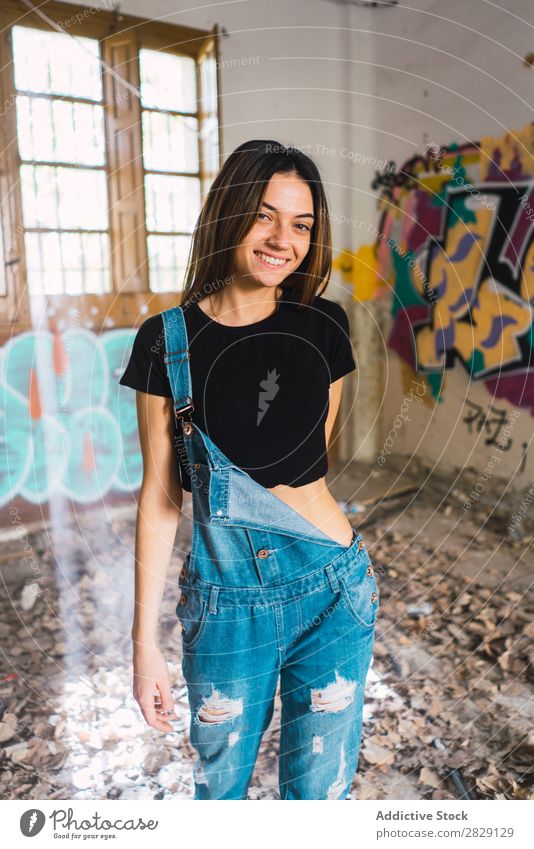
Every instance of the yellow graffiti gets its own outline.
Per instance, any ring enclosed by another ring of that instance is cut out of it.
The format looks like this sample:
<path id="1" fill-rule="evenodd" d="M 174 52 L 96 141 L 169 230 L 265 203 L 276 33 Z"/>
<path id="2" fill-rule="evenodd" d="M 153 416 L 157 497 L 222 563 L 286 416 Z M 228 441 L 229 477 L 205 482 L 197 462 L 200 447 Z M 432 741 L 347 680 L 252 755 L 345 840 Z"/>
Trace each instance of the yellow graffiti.
<path id="1" fill-rule="evenodd" d="M 486 253 L 493 227 L 496 210 L 479 207 L 477 211 L 476 222 L 470 225 L 460 222 L 447 230 L 446 243 L 442 251 L 436 253 L 431 264 L 427 295 L 433 305 L 431 326 L 423 328 L 416 336 L 419 367 L 437 368 L 445 364 L 446 350 L 436 351 L 436 337 L 447 334 L 452 343 L 439 346 L 444 349 L 452 344 L 465 360 L 469 360 L 476 348 L 483 351 L 485 364 L 493 362 L 497 365 L 505 349 L 511 357 L 517 350 L 516 336 L 527 329 L 524 324 L 530 314 L 528 304 L 523 307 L 504 292 L 498 293 L 491 291 L 487 285 L 476 292 L 476 287 L 484 266 Z M 506 325 L 503 330 L 504 338 L 492 349 L 486 349 L 483 344 L 490 334 L 494 318 L 504 313 L 515 319 L 514 324 Z M 412 275 L 413 285 L 424 295 L 424 281 Z M 461 322 L 471 309 L 472 323 Z M 478 306 L 474 305 L 478 293 Z"/>
<path id="2" fill-rule="evenodd" d="M 488 369 L 495 369 L 516 361 L 522 357 L 517 341 L 517 337 L 527 332 L 533 320 L 533 311 L 529 305 L 511 297 L 505 288 L 491 279 L 487 279 L 480 286 L 478 296 L 479 306 L 472 309 L 473 327 L 463 323 L 456 324 L 455 347 L 465 361 L 469 359 L 475 349 L 482 351 L 484 358 L 484 366 Z M 500 325 L 498 334 L 492 333 L 495 321 Z M 491 335 L 496 337 L 490 346 L 486 341 Z M 508 325 L 505 319 L 513 319 Z"/>
<path id="3" fill-rule="evenodd" d="M 353 285 L 353 298 L 360 301 L 373 299 L 381 290 L 381 280 L 378 274 L 378 263 L 373 243 L 368 245 L 361 245 L 356 254 L 346 248 L 337 256 L 333 263 L 334 269 L 340 271 L 345 281 Z"/>

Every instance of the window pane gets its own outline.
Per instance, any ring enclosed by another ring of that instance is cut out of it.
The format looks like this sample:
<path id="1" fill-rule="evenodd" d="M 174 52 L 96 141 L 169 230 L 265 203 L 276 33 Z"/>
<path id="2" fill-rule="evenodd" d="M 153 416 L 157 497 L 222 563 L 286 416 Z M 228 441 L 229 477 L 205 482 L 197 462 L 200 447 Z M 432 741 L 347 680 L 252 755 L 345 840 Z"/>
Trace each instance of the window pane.
<path id="1" fill-rule="evenodd" d="M 83 279 L 83 275 L 81 271 L 71 270 L 64 270 L 64 282 L 65 292 L 72 295 L 83 294 L 84 288 Z"/>
<path id="2" fill-rule="evenodd" d="M 17 96 L 16 101 L 18 140 L 21 158 L 26 160 L 57 161 L 96 165 L 105 165 L 104 118 L 103 107 L 95 105 L 35 97 Z"/>
<path id="3" fill-rule="evenodd" d="M 148 236 L 148 245 L 150 289 L 155 292 L 180 291 L 182 287 L 191 243 L 191 238 L 187 236 Z"/>
<path id="4" fill-rule="evenodd" d="M 24 227 L 45 227 L 61 229 L 73 229 L 104 230 L 108 228 L 108 217 L 106 175 L 104 171 L 63 167 L 22 165 L 20 169 Z"/>
<path id="5" fill-rule="evenodd" d="M 43 294 L 59 294 L 63 291 L 62 286 L 62 275 L 55 270 L 51 271 L 42 269 L 40 273 L 40 277 Z M 29 286 L 33 282 L 29 279 Z"/>
<path id="6" fill-rule="evenodd" d="M 145 178 L 145 186 L 147 229 L 151 231 L 172 232 L 192 232 L 200 210 L 200 185 L 199 180 L 195 178 L 147 174 Z"/>
<path id="7" fill-rule="evenodd" d="M 101 294 L 110 291 L 108 279 L 103 273 L 96 271 L 86 270 L 84 276 L 84 291 L 88 293 L 97 294 Z"/>
<path id="8" fill-rule="evenodd" d="M 79 36 L 73 38 L 70 34 L 53 32 L 25 27 L 15 26 L 12 31 L 14 59 L 15 87 L 20 90 L 71 96 L 96 100 L 102 100 L 102 88 L 99 47 L 98 40 Z"/>
<path id="9" fill-rule="evenodd" d="M 84 292 L 101 293 L 110 291 L 108 240 L 107 234 L 77 233 L 32 233 L 25 233 L 26 258 L 29 290 L 31 294 L 41 293 L 48 294 L 79 294 Z"/>
<path id="10" fill-rule="evenodd" d="M 147 170 L 170 171 L 184 171 L 195 172 L 199 171 L 198 152 L 198 122 L 196 118 L 176 116 L 163 113 L 143 111 L 142 116 L 143 138 L 143 153 L 144 165 Z"/>
<path id="11" fill-rule="evenodd" d="M 203 169 L 210 179 L 214 178 L 219 168 L 218 112 L 217 91 L 216 62 L 214 54 L 210 54 L 203 59 L 200 66 L 202 101 L 202 137 L 204 158 L 203 163 Z"/>
<path id="12" fill-rule="evenodd" d="M 196 66 L 193 58 L 153 50 L 141 49 L 139 54 L 141 102 L 143 106 L 187 112 L 197 112 L 196 75 Z"/>

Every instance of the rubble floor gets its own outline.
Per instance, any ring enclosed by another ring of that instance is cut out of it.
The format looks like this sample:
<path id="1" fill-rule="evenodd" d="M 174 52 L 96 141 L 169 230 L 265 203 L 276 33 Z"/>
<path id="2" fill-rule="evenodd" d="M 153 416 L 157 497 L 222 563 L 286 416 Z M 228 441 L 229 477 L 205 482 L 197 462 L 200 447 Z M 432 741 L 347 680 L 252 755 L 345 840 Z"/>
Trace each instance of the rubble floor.
<path id="1" fill-rule="evenodd" d="M 368 677 L 359 768 L 350 793 L 350 799 L 456 799 L 466 793 L 473 799 L 533 799 L 533 755 L 534 751 L 532 537 L 514 540 L 496 531 L 482 510 L 463 510 L 456 502 L 424 486 L 395 506 L 380 501 L 369 509 L 347 514 L 365 538 L 381 590 L 374 658 Z M 131 629 L 135 503 L 87 510 L 61 522 L 26 528 L 5 537 L 0 575 L 2 582 L 0 629 L 0 697 L 5 704 L 0 729 L 0 799 L 164 799 L 192 797 L 195 756 L 189 741 L 187 693 L 181 673 L 180 628 L 175 614 L 179 571 L 191 537 L 191 499 L 184 508 L 161 610 L 160 643 L 169 665 L 177 714 L 173 733 L 163 734 L 146 725 L 131 693 Z M 250 799 L 277 799 L 277 760 L 280 707 L 278 696 L 273 719 L 264 737 L 249 792 Z M 354 464 L 330 472 L 333 495 L 346 503 L 357 502 L 361 469 Z M 365 488 L 366 497 L 384 487 L 383 477 Z M 34 558 L 30 584 L 22 548 Z"/>

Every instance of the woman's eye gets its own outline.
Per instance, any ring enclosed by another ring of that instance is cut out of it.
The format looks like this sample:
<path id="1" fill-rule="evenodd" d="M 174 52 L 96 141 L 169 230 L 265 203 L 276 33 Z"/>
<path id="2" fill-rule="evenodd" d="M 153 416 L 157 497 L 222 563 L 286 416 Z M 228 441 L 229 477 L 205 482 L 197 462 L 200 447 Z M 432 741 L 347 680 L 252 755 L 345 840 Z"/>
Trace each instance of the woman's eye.
<path id="1" fill-rule="evenodd" d="M 300 222 L 299 221 L 296 225 L 300 232 L 311 232 L 311 227 L 308 226 Z M 269 215 L 263 212 L 258 212 L 257 217 L 262 220 L 270 220 Z"/>

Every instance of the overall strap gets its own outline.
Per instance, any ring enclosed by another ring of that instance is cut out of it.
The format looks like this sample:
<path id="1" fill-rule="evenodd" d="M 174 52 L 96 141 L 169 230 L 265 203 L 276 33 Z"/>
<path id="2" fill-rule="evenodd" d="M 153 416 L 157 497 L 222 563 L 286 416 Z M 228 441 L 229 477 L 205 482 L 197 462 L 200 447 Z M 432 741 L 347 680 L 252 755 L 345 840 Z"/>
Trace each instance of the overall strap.
<path id="1" fill-rule="evenodd" d="M 186 413 L 190 416 L 194 408 L 192 396 L 192 385 L 189 361 L 188 339 L 184 315 L 181 307 L 174 307 L 161 312 L 165 336 L 165 348 L 164 361 L 173 395 L 175 414 L 176 419 L 183 418 Z"/>

